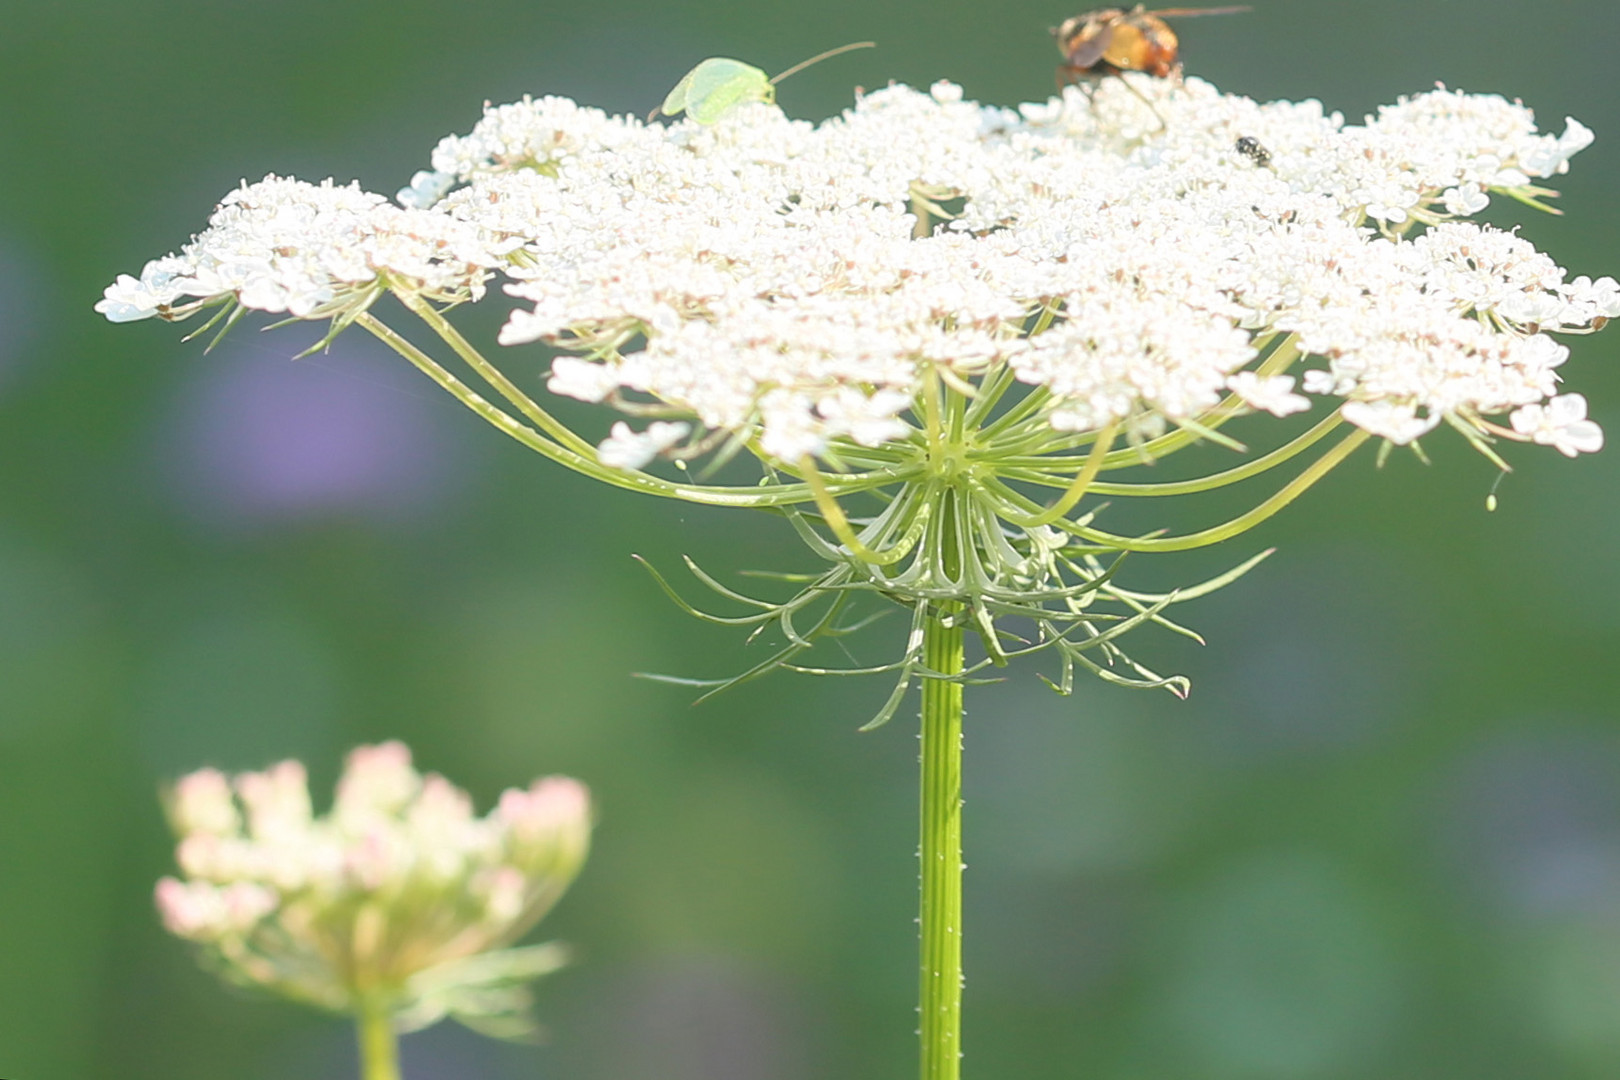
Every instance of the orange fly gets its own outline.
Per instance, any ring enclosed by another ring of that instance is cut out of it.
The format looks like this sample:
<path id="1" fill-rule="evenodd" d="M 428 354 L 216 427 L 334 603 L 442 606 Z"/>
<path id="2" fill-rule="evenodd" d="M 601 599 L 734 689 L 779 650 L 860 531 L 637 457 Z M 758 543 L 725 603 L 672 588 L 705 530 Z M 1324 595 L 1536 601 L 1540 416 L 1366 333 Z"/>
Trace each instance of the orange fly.
<path id="1" fill-rule="evenodd" d="M 1065 60 L 1058 70 L 1059 83 L 1092 80 L 1129 71 L 1141 72 L 1161 78 L 1180 75 L 1179 40 L 1164 19 L 1247 12 L 1253 9 L 1247 6 L 1147 10 L 1140 4 L 1131 9 L 1107 8 L 1071 17 L 1051 31 Z"/>

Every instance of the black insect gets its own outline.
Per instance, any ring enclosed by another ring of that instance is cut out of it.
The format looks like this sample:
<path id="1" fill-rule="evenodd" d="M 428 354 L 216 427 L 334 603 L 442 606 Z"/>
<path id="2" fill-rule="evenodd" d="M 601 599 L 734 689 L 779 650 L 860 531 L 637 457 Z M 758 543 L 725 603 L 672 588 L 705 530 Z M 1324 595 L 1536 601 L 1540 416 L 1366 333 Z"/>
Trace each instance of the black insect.
<path id="1" fill-rule="evenodd" d="M 1255 138 L 1251 136 L 1241 136 L 1236 141 L 1234 148 L 1236 152 L 1250 159 L 1258 166 L 1268 166 L 1271 160 L 1271 153 Z"/>

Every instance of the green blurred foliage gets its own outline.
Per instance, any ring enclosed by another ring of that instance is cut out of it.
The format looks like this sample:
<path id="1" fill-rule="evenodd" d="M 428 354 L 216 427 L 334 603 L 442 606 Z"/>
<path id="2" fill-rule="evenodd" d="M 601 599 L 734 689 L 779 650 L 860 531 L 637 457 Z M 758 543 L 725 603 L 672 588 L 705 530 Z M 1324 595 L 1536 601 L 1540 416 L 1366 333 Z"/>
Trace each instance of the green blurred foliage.
<path id="1" fill-rule="evenodd" d="M 1050 93 L 1056 56 L 1045 29 L 1073 12 L 1048 2 L 597 4 L 149 0 L 124 6 L 62 0 L 7 6 L 0 43 L 0 950 L 0 1076 L 59 1080 L 349 1075 L 348 1037 L 339 1023 L 216 987 L 156 925 L 149 889 L 171 858 L 154 795 L 161 781 L 205 763 L 243 769 L 296 754 L 328 785 L 348 745 L 394 736 L 488 803 L 502 787 L 561 770 L 590 782 L 602 806 L 597 854 L 546 929 L 580 946 L 582 962 L 542 991 L 550 1044 L 513 1050 L 440 1028 L 405 1040 L 408 1077 L 893 1078 L 912 1069 L 913 731 L 904 718 L 869 736 L 853 732 L 886 691 L 876 685 L 775 677 L 694 709 L 682 690 L 629 678 L 634 671 L 724 675 L 748 661 L 737 637 L 686 621 L 628 558 L 635 551 L 670 570 L 689 552 L 710 568 L 804 568 L 806 558 L 779 521 L 636 499 L 550 468 L 344 338 L 331 355 L 291 364 L 299 332 L 242 333 L 211 357 L 164 325 L 108 326 L 89 310 L 105 283 L 184 241 L 229 187 L 272 170 L 395 190 L 446 132 L 468 130 L 482 102 L 550 91 L 642 115 L 702 56 L 730 54 L 773 71 L 847 40 L 880 43 L 797 75 L 780 96 L 790 114 L 820 118 L 846 105 L 852 86 L 952 77 L 973 96 L 1006 104 Z M 1495 515 L 1482 509 L 1493 471 L 1454 439 L 1434 439 L 1430 467 L 1397 453 L 1382 471 L 1363 453 L 1275 522 L 1206 559 L 1139 564 L 1142 580 L 1184 581 L 1268 544 L 1282 550 L 1246 580 L 1187 613 L 1211 644 L 1143 639 L 1136 651 L 1195 677 L 1190 703 L 1089 684 L 1069 701 L 1046 694 L 1027 671 L 968 697 L 968 1074 L 1234 1080 L 1612 1075 L 1620 1063 L 1620 568 L 1615 452 L 1580 461 L 1518 447 Z M 1188 70 L 1252 97 L 1318 97 L 1352 117 L 1435 82 L 1523 97 L 1553 126 L 1573 113 L 1600 133 L 1563 185 L 1565 218 L 1506 215 L 1575 273 L 1616 272 L 1619 105 L 1612 59 L 1620 8 L 1600 0 L 1271 0 L 1253 14 L 1184 25 Z M 1613 334 L 1576 340 L 1568 375 L 1612 429 L 1620 399 Z M 345 415 L 364 437 L 326 442 Z"/>

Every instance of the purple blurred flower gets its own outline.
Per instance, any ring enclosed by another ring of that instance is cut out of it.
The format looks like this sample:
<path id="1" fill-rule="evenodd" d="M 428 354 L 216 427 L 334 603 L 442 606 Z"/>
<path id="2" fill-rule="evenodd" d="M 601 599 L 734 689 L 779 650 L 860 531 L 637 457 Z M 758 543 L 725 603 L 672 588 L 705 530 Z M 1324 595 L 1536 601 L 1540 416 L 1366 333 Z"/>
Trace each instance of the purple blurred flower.
<path id="1" fill-rule="evenodd" d="M 463 470 L 464 456 L 443 416 L 439 400 L 419 394 L 410 376 L 368 339 L 354 332 L 337 339 L 330 352 L 294 362 L 280 350 L 262 350 L 240 341 L 198 362 L 195 380 L 182 391 L 164 443 L 173 489 L 190 511 L 205 520 L 229 525 L 353 515 L 392 520 L 422 516 L 437 508 Z"/>
<path id="2" fill-rule="evenodd" d="M 37 271 L 32 268 L 33 260 L 26 259 L 9 245 L 0 245 L 0 394 L 8 389 L 20 374 L 25 353 L 39 326 L 42 306 Z"/>

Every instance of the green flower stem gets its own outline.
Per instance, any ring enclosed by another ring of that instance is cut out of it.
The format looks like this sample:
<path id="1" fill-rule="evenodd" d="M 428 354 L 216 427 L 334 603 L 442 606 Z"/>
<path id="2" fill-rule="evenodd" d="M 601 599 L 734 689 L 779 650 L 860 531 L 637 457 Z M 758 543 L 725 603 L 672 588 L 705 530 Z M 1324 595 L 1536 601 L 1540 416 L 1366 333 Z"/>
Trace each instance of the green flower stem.
<path id="1" fill-rule="evenodd" d="M 673 483 L 645 473 L 606 468 L 594 459 L 594 448 L 589 456 L 562 446 L 508 415 L 442 367 L 426 353 L 366 311 L 353 320 L 406 359 L 473 412 L 505 434 L 546 457 L 573 470 L 616 487 L 711 505 L 757 507 L 789 505 L 813 501 L 815 493 L 805 484 L 782 484 L 752 489 Z M 891 485 L 895 478 L 885 471 L 872 474 L 841 475 L 828 479 L 828 488 L 838 495 Z"/>
<path id="2" fill-rule="evenodd" d="M 1313 462 L 1285 486 L 1249 511 L 1234 518 L 1223 525 L 1181 536 L 1133 539 L 1084 528 L 1075 529 L 1074 534 L 1084 539 L 1111 545 L 1119 550 L 1160 551 L 1188 550 L 1213 544 L 1240 534 L 1268 519 L 1301 495 L 1362 445 L 1370 436 L 1369 432 L 1358 428 Z"/>
<path id="3" fill-rule="evenodd" d="M 1270 452 L 1231 469 L 1184 481 L 1153 483 L 1138 483 L 1095 481 L 1090 484 L 1089 491 L 1094 494 L 1138 497 L 1195 494 L 1239 482 L 1261 474 L 1301 453 L 1329 434 L 1343 422 L 1342 417 L 1334 412 L 1290 442 Z M 1046 472 L 1043 464 L 1036 468 L 1010 463 L 997 472 L 999 477 L 1052 487 L 1063 487 L 1073 482 L 1067 476 Z M 1042 459 L 1028 459 L 1040 464 Z"/>
<path id="4" fill-rule="evenodd" d="M 1009 366 L 1001 365 L 988 373 L 974 394 L 965 416 L 964 424 L 969 431 L 976 431 L 983 427 L 991 412 L 1004 395 L 1016 382 L 1016 375 Z"/>
<path id="5" fill-rule="evenodd" d="M 398 1063 L 398 1040 L 394 1030 L 390 1010 L 378 1003 L 364 1004 L 356 1019 L 361 1068 L 361 1080 L 402 1080 Z"/>
<path id="6" fill-rule="evenodd" d="M 922 1080 L 955 1080 L 959 1077 L 962 980 L 961 945 L 962 881 L 961 785 L 963 688 L 961 683 L 926 677 L 922 684 L 921 786 L 919 1026 Z M 930 614 L 924 622 L 924 650 L 926 667 L 942 675 L 956 675 L 963 669 L 963 626 L 946 624 L 941 614 Z"/>
<path id="7" fill-rule="evenodd" d="M 1034 519 L 1033 525 L 1044 525 L 1063 517 L 1079 502 L 1095 479 L 1115 438 L 1116 428 L 1115 424 L 1108 424 L 1099 433 L 1091 451 L 1082 467 L 1059 499 L 1045 511 Z"/>
<path id="8" fill-rule="evenodd" d="M 798 463 L 801 474 L 813 493 L 818 510 L 833 533 L 853 556 L 868 564 L 876 566 L 892 565 L 904 558 L 923 535 L 927 520 L 927 503 L 919 514 L 914 524 L 899 541 L 886 551 L 872 551 L 855 533 L 840 505 L 827 490 L 824 482 L 811 457 L 807 455 Z"/>
<path id="9" fill-rule="evenodd" d="M 410 290 L 397 289 L 395 295 L 405 307 L 420 318 L 452 348 L 455 353 L 514 406 L 537 428 L 564 446 L 583 456 L 594 456 L 594 448 L 553 417 L 519 389 L 460 334 L 448 320 L 426 300 Z"/>
<path id="10" fill-rule="evenodd" d="M 932 224 L 927 200 L 917 193 L 913 192 L 910 204 L 910 209 L 915 218 L 913 233 L 913 239 L 920 240 L 930 238 L 932 231 Z"/>
<path id="11" fill-rule="evenodd" d="M 981 441 L 986 442 L 1003 439 L 1005 433 L 1017 427 L 1036 414 L 1052 397 L 1051 393 L 1045 386 L 1036 386 L 1009 408 L 1007 412 L 982 427 L 979 436 Z"/>
<path id="12" fill-rule="evenodd" d="M 1240 534 L 1268 519 L 1302 494 L 1352 453 L 1370 437 L 1366 430 L 1355 429 L 1336 445 L 1304 469 L 1286 485 L 1250 510 L 1222 524 L 1198 532 L 1176 536 L 1125 537 L 1085 527 L 1067 519 L 1052 522 L 1053 527 L 1111 550 L 1122 551 L 1162 552 L 1188 550 L 1211 545 Z M 997 513 L 1007 521 L 1022 525 L 1044 509 L 996 478 L 982 480 L 983 489 L 997 501 Z"/>

